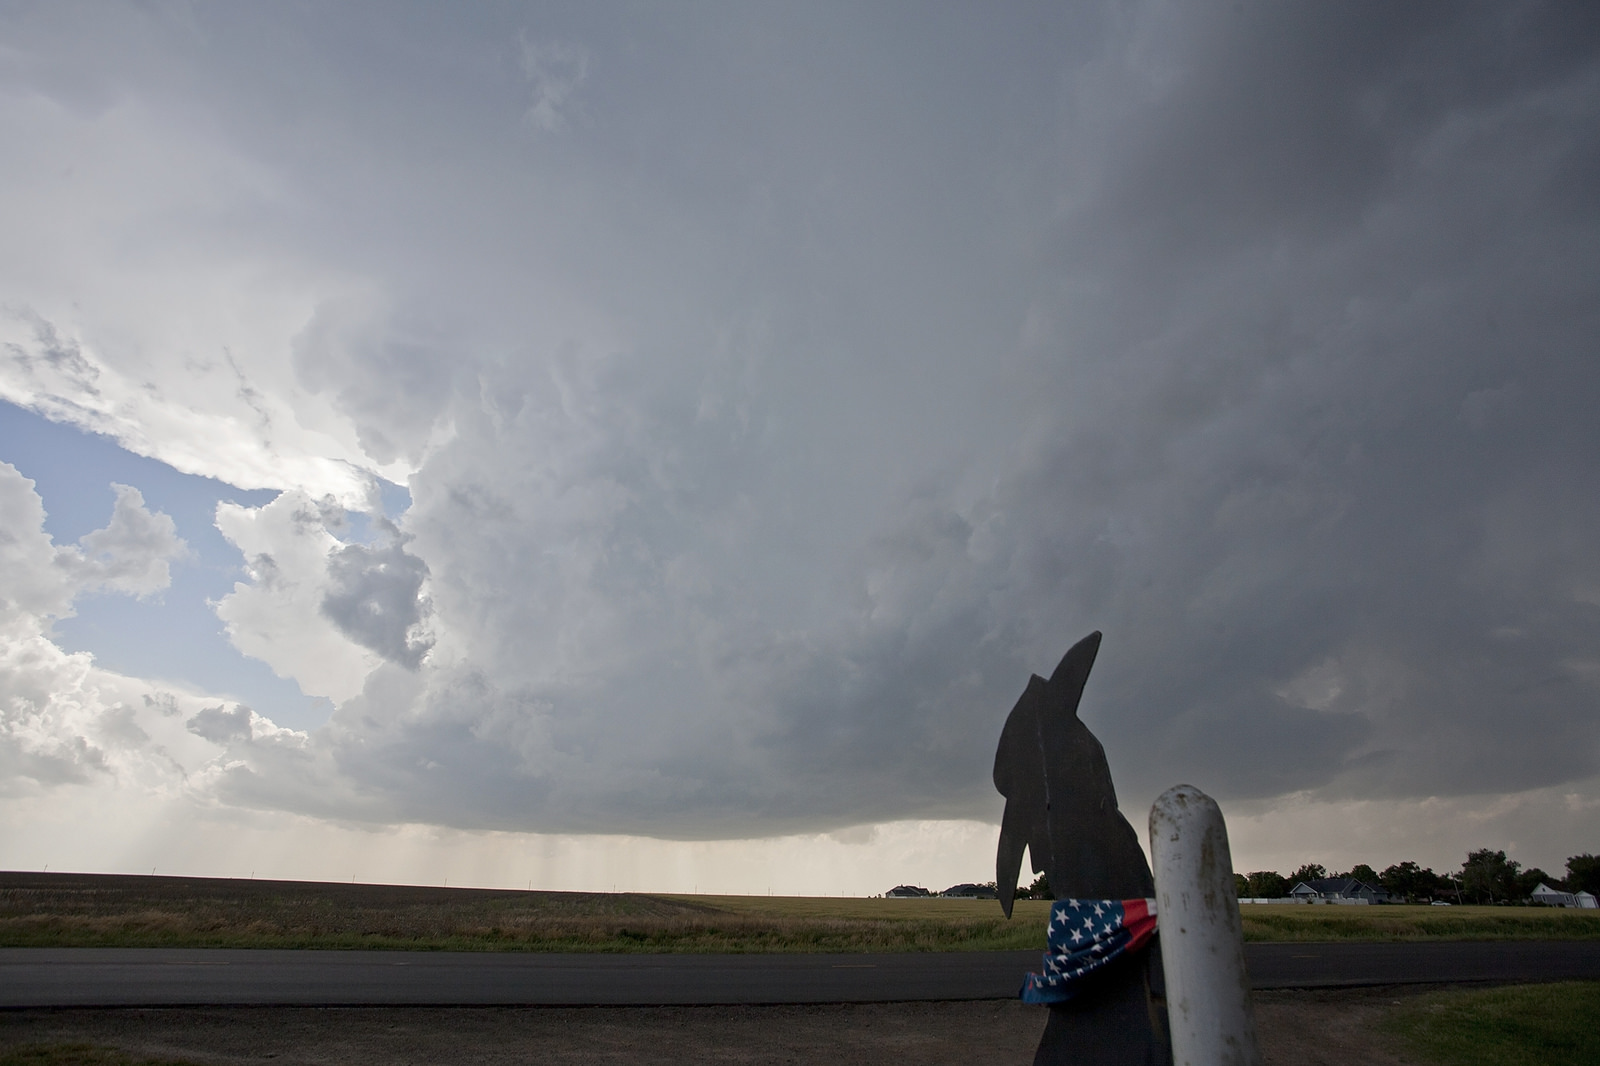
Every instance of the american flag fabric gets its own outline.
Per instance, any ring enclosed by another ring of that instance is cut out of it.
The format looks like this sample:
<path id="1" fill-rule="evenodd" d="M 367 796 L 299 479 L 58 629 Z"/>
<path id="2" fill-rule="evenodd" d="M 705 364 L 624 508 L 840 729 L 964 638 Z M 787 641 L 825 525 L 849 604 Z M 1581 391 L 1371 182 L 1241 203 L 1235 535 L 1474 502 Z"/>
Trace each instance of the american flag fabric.
<path id="1" fill-rule="evenodd" d="M 1092 975 L 1116 959 L 1145 947 L 1157 930 L 1155 899 L 1114 900 L 1063 899 L 1053 902 L 1042 974 L 1028 974 L 1020 995 L 1026 1003 L 1045 1004 L 1064 1002 L 1079 993 Z"/>

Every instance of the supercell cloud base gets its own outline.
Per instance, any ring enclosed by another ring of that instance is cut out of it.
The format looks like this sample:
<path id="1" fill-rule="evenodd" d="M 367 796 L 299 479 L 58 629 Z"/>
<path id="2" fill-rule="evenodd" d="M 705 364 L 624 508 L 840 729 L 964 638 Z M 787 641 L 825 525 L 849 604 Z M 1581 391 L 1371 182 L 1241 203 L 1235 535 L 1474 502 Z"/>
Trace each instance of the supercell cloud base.
<path id="1" fill-rule="evenodd" d="M 999 803 L 988 776 L 1001 722 L 1026 681 L 1092 628 L 1107 634 L 1081 713 L 1105 743 L 1131 821 L 1168 785 L 1187 780 L 1224 803 L 1241 867 L 1457 862 L 1482 845 L 1549 869 L 1596 845 L 1600 740 L 1600 20 L 1584 5 L 1044 5 L 989 9 L 381 5 L 77 4 L 10 5 L 0 17 L 0 398 L 10 454 L 0 454 L 0 866 L 542 886 L 850 893 L 988 879 Z M 48 461 L 62 428 L 163 469 Z M 168 633 L 160 662 L 127 649 Z"/>

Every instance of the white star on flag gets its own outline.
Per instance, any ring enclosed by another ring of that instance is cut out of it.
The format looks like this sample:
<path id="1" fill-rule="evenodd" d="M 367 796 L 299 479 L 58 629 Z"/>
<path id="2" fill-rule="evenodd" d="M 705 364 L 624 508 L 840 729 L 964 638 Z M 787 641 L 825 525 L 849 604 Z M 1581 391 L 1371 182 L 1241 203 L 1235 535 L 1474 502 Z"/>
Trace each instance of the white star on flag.
<path id="1" fill-rule="evenodd" d="M 1041 972 L 1029 976 L 1022 989 L 1022 998 L 1028 1003 L 1060 1003 L 1071 999 L 1092 982 L 1097 971 L 1122 956 L 1143 949 L 1157 930 L 1153 900 L 1083 900 L 1063 899 L 1055 902 L 1047 928 L 1047 947 Z M 1067 921 L 1069 911 L 1085 915 L 1082 924 Z"/>

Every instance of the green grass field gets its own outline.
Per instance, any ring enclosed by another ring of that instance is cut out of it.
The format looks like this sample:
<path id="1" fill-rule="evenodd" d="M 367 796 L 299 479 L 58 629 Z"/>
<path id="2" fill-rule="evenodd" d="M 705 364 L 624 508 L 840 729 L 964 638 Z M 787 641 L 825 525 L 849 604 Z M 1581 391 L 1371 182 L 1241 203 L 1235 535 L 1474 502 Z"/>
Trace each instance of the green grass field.
<path id="1" fill-rule="evenodd" d="M 1600 982 L 1570 982 L 1495 988 L 1443 991 L 1420 997 L 1391 1014 L 1387 1026 L 1419 1060 L 1445 1066 L 1594 1066 L 1600 1059 Z"/>
<path id="2" fill-rule="evenodd" d="M 101 946 L 635 952 L 872 952 L 1043 949 L 1048 901 L 1019 901 L 1009 922 L 993 900 L 675 895 L 540 892 L 191 878 L 0 873 L 0 946 Z M 1248 906 L 1241 909 L 1247 940 L 1600 939 L 1600 913 L 1521 908 Z"/>

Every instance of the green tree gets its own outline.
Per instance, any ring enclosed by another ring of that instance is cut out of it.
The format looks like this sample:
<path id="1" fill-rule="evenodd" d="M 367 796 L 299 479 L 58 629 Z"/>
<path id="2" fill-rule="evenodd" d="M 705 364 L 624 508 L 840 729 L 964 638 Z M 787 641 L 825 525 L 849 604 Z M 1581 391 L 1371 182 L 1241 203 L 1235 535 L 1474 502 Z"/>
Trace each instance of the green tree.
<path id="1" fill-rule="evenodd" d="M 1567 870 L 1566 889 L 1575 893 L 1585 891 L 1600 896 L 1600 857 L 1588 853 L 1568 858 L 1566 866 Z"/>
<path id="2" fill-rule="evenodd" d="M 1248 874 L 1249 896 L 1253 898 L 1283 898 L 1292 886 L 1278 873 L 1271 871 L 1259 871 Z"/>
<path id="3" fill-rule="evenodd" d="M 1525 901 L 1541 883 L 1549 883 L 1553 886 L 1560 884 L 1560 879 L 1556 878 L 1539 868 L 1535 867 L 1520 871 L 1514 878 L 1513 894 L 1512 898 Z"/>
<path id="4" fill-rule="evenodd" d="M 1377 888 L 1381 886 L 1381 879 L 1377 872 L 1367 864 L 1356 864 L 1345 876 L 1355 879 L 1371 887 Z"/>
<path id="5" fill-rule="evenodd" d="M 1475 902 L 1492 902 L 1511 898 L 1516 891 L 1516 879 L 1521 864 L 1507 859 L 1504 850 L 1480 849 L 1469 853 L 1461 874 L 1463 893 L 1472 897 Z"/>
<path id="6" fill-rule="evenodd" d="M 1027 888 L 1018 892 L 1018 898 L 1044 899 L 1051 900 L 1055 898 L 1044 874 L 1040 873 Z"/>
<path id="7" fill-rule="evenodd" d="M 1327 876 L 1326 868 L 1320 864 L 1309 863 L 1304 865 L 1289 875 L 1288 879 L 1291 889 L 1297 884 L 1321 879 Z"/>
<path id="8" fill-rule="evenodd" d="M 1417 902 L 1431 898 L 1437 893 L 1445 890 L 1447 881 L 1429 868 L 1423 868 L 1411 860 L 1388 866 L 1378 877 L 1378 881 L 1391 896 L 1411 902 Z"/>
<path id="9" fill-rule="evenodd" d="M 1422 896 L 1427 889 L 1422 882 L 1422 868 L 1415 862 L 1410 860 L 1388 866 L 1379 876 L 1379 883 L 1393 898 L 1402 899 L 1408 902 L 1414 902 Z"/>
<path id="10" fill-rule="evenodd" d="M 1250 894 L 1248 876 L 1235 872 L 1234 879 L 1236 894 L 1236 898 L 1247 898 Z"/>

